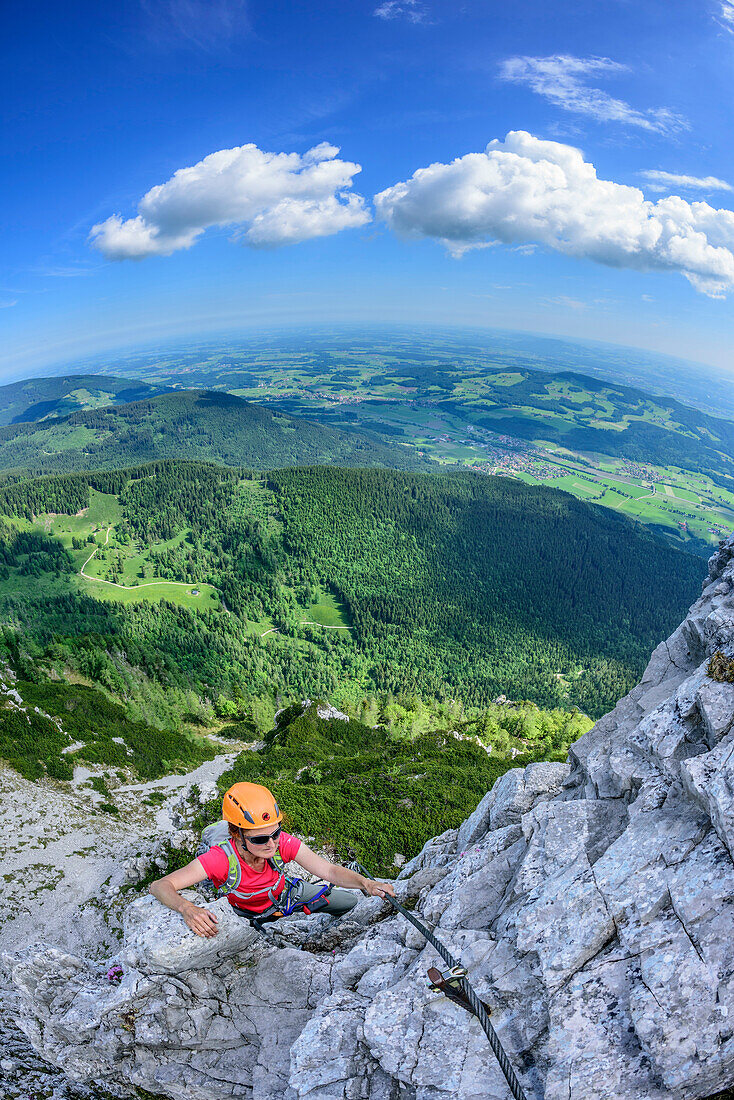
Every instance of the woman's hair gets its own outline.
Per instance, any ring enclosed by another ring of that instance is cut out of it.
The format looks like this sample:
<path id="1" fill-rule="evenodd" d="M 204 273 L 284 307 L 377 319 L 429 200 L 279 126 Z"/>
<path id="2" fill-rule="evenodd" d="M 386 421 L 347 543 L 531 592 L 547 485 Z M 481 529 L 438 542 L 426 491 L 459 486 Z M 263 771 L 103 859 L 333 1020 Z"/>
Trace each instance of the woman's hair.
<path id="1" fill-rule="evenodd" d="M 230 822 L 228 822 L 230 840 L 233 841 L 239 837 L 240 831 L 239 827 L 235 825 Z"/>

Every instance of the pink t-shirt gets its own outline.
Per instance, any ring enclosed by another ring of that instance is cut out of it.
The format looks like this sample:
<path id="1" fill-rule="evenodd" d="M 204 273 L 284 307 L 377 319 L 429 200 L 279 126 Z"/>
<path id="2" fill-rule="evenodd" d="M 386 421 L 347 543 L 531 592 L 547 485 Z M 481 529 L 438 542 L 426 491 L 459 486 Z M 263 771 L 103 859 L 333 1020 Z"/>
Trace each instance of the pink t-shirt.
<path id="1" fill-rule="evenodd" d="M 227 895 L 229 901 L 233 906 L 261 913 L 270 906 L 271 902 L 267 893 L 277 882 L 280 876 L 267 862 L 264 870 L 258 874 L 244 862 L 235 848 L 235 852 L 240 864 L 242 876 L 238 889 L 248 894 L 256 890 L 263 891 L 262 895 L 251 898 L 245 903 L 231 893 Z M 214 846 L 198 857 L 207 875 L 217 887 L 225 883 L 229 872 L 229 862 L 226 854 L 221 846 Z M 278 843 L 280 857 L 286 864 L 295 858 L 301 846 L 301 840 L 282 831 Z M 283 886 L 274 896 L 280 896 Z"/>

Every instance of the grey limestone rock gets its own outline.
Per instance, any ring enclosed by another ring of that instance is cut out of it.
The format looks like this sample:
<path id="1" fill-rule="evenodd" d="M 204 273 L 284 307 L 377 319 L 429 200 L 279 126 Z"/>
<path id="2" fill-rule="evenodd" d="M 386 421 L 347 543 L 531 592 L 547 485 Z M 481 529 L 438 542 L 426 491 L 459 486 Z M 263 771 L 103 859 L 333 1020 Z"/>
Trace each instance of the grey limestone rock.
<path id="1" fill-rule="evenodd" d="M 520 855 L 525 847 L 520 826 L 512 825 L 489 834 L 473 848 L 462 854 L 452 870 L 425 897 L 422 907 L 422 914 L 431 924 L 439 922 L 446 928 L 485 928 L 497 912 L 507 889 L 514 875 Z"/>
<path id="2" fill-rule="evenodd" d="M 714 747 L 732 728 L 734 724 L 734 684 L 726 683 L 719 683 L 701 676 L 701 682 L 696 693 L 696 705 L 704 726 L 710 748 Z"/>
<path id="3" fill-rule="evenodd" d="M 461 851 L 487 832 L 487 828 L 500 829 L 507 825 L 519 823 L 521 815 L 529 810 L 535 803 L 543 798 L 550 798 L 557 794 L 569 773 L 568 765 L 561 763 L 536 763 L 524 769 L 516 768 L 505 773 L 484 797 L 474 812 L 460 827 L 457 838 L 457 849 Z"/>
<path id="4" fill-rule="evenodd" d="M 45 949 L 16 963 L 12 974 L 19 992 L 32 992 L 37 1009 L 32 1018 L 22 1017 L 19 1021 L 41 1051 L 73 1079 L 104 1080 L 114 1068 L 116 1079 L 168 1096 L 188 1096 L 198 1100 L 289 1095 L 290 1048 L 319 1003 L 330 992 L 329 965 L 323 958 L 289 949 L 270 950 L 264 955 L 230 960 L 215 967 L 172 975 L 128 970 L 122 984 L 111 989 L 102 976 L 82 961 Z"/>
<path id="5" fill-rule="evenodd" d="M 427 842 L 419 853 L 405 864 L 398 875 L 398 880 L 402 880 L 414 874 L 419 870 L 446 866 L 450 861 L 457 847 L 458 830 L 452 829 L 445 832 Z"/>
<path id="6" fill-rule="evenodd" d="M 572 801 L 542 802 L 522 817 L 522 829 L 529 847 L 517 876 L 515 888 L 518 893 L 526 893 L 541 885 L 545 880 L 574 862 L 583 851 L 592 863 L 603 853 L 622 831 L 627 819 L 626 806 L 619 800 L 601 800 L 580 799 Z"/>
<path id="7" fill-rule="evenodd" d="M 190 931 L 179 914 L 165 908 L 151 896 L 143 897 L 133 902 L 125 913 L 124 929 L 125 937 L 121 960 L 123 966 L 144 971 L 175 974 L 181 971 L 213 966 L 222 959 L 244 950 L 259 937 L 248 921 L 236 916 L 225 898 L 211 902 L 192 891 L 183 891 L 184 895 L 216 915 L 219 931 L 215 937 L 203 938 Z"/>
<path id="8" fill-rule="evenodd" d="M 590 962 L 551 998 L 549 1007 L 550 1017 L 547 1050 L 548 1068 L 543 1096 L 545 1100 L 587 1100 L 591 1097 L 625 1100 L 670 1100 L 670 1093 L 662 1087 L 634 1029 L 628 1003 L 633 980 L 627 954 L 611 947 Z"/>
<path id="9" fill-rule="evenodd" d="M 333 968 L 334 978 L 347 989 L 355 990 L 363 976 L 373 968 L 390 966 L 394 969 L 401 955 L 408 950 L 403 945 L 395 922 L 390 922 L 393 927 L 374 929 L 362 939 L 344 956 L 337 961 Z"/>
<path id="10" fill-rule="evenodd" d="M 527 897 L 518 917 L 516 943 L 519 951 L 537 953 L 542 979 L 550 992 L 555 991 L 588 960 L 594 957 L 615 935 L 615 924 L 604 897 L 596 882 L 594 872 L 585 853 L 581 853 L 573 863 L 547 880 Z"/>
<path id="11" fill-rule="evenodd" d="M 294 1042 L 291 1053 L 291 1073 L 297 1097 L 308 1097 L 312 1100 L 325 1100 L 345 1096 L 347 1083 L 362 1077 L 371 1061 L 362 1040 L 362 1021 L 368 1001 L 353 992 L 341 991 L 325 998 L 318 1014 L 313 1015 Z"/>
<path id="12" fill-rule="evenodd" d="M 495 784 L 493 791 L 495 797 L 490 812 L 489 819 L 490 829 L 496 830 L 512 824 L 519 824 L 521 817 L 539 801 L 551 798 L 559 792 L 563 783 L 567 778 L 570 770 L 567 764 L 559 763 L 539 763 L 530 765 L 524 769 L 513 769 L 501 777 Z"/>
<path id="13" fill-rule="evenodd" d="M 734 732 L 719 743 L 714 749 L 687 762 L 683 770 L 683 781 L 691 794 L 709 815 L 711 822 L 730 853 L 734 856 Z"/>

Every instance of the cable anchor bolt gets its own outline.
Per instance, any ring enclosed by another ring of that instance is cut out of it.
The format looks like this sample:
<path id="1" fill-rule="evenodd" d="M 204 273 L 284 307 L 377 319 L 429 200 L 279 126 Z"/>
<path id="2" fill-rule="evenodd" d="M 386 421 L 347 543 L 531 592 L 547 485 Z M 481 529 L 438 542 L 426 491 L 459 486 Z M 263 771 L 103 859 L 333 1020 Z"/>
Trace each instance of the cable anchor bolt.
<path id="1" fill-rule="evenodd" d="M 464 991 L 463 981 L 467 976 L 467 971 L 464 967 L 457 965 L 442 973 L 437 967 L 428 968 L 427 975 L 429 979 L 428 988 L 433 992 L 440 993 L 472 1014 L 476 1014 Z M 487 1014 L 491 1014 L 490 1006 L 485 1002 L 481 1002 Z"/>

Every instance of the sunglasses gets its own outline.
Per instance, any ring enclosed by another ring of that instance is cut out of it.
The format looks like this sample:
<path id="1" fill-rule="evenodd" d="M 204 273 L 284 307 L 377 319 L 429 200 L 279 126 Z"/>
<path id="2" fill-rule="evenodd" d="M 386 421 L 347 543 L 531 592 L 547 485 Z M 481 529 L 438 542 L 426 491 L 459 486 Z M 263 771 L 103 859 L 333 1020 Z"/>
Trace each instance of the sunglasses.
<path id="1" fill-rule="evenodd" d="M 282 831 L 282 827 L 279 826 L 272 834 L 253 836 L 249 836 L 245 833 L 243 834 L 245 838 L 249 843 L 257 845 L 264 845 L 272 841 L 277 841 Z"/>

